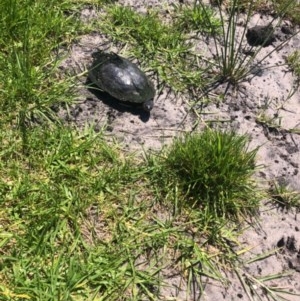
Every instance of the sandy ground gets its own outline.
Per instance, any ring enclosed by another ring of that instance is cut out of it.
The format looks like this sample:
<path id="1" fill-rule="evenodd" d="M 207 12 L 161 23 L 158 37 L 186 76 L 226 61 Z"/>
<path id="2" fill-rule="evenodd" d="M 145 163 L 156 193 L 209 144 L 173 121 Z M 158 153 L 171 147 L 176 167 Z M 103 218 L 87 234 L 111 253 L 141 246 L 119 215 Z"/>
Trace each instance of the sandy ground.
<path id="1" fill-rule="evenodd" d="M 289 186 L 293 189 L 300 191 L 299 167 L 300 163 L 300 96 L 299 89 L 294 89 L 295 78 L 285 64 L 285 57 L 293 51 L 300 48 L 300 33 L 291 39 L 279 50 L 272 52 L 286 37 L 279 29 L 277 36 L 277 40 L 271 45 L 261 50 L 254 64 L 271 52 L 273 53 L 258 65 L 259 71 L 252 79 L 242 83 L 237 90 L 230 89 L 222 102 L 208 104 L 202 111 L 199 122 L 200 127 L 216 119 L 218 126 L 234 128 L 241 134 L 248 134 L 251 140 L 250 148 L 260 146 L 256 162 L 262 166 L 258 174 L 258 181 L 267 186 L 275 180 Z M 139 109 L 121 105 L 106 95 L 89 88 L 86 76 L 80 78 L 82 84 L 78 86 L 78 98 L 68 114 L 61 112 L 62 116 L 69 122 L 82 126 L 87 122 L 94 125 L 96 130 L 104 129 L 108 139 L 117 139 L 128 150 L 159 149 L 170 142 L 174 136 L 186 131 L 194 130 L 195 116 L 190 109 L 184 95 L 179 96 L 166 89 L 156 96 L 154 108 L 149 115 Z M 263 203 L 260 212 L 260 226 L 248 228 L 240 238 L 241 246 L 254 248 L 244 255 L 245 260 L 281 247 L 281 251 L 275 252 L 266 259 L 249 264 L 243 272 L 247 275 L 261 276 L 279 273 L 288 273 L 287 277 L 267 282 L 276 287 L 282 287 L 294 293 L 300 293 L 300 232 L 299 213 L 274 207 L 273 204 Z M 223 275 L 231 282 L 227 289 L 213 281 L 207 280 L 204 293 L 200 296 L 199 289 L 195 289 L 194 294 L 189 293 L 186 285 L 179 276 L 169 278 L 165 275 L 169 286 L 161 291 L 161 300 L 206 300 L 210 301 L 229 300 L 251 300 L 245 293 L 240 282 L 235 275 Z M 72 46 L 70 54 L 61 66 L 62 70 L 72 70 L 76 73 L 81 73 L 91 64 L 93 52 L 99 49 L 115 51 L 126 57 L 126 51 L 116 49 L 102 33 L 97 32 L 80 37 L 77 43 Z M 141 12 L 145 12 L 150 6 L 166 9 L 172 1 L 147 1 L 148 5 L 123 0 L 120 4 L 129 5 Z M 199 41 L 195 48 L 202 53 L 209 52 L 213 44 L 209 40 L 205 42 Z M 268 16 L 255 15 L 251 20 L 250 25 L 267 25 Z M 97 17 L 97 12 L 87 8 L 82 11 L 82 18 L 87 22 L 92 18 Z M 211 92 L 215 95 L 223 95 L 226 87 L 221 85 Z M 284 296 L 291 301 L 300 300 L 299 296 Z M 261 300 L 268 300 L 265 294 L 261 291 Z M 272 124 L 265 122 L 268 117 Z M 152 77 L 153 82 L 156 83 L 156 79 Z"/>

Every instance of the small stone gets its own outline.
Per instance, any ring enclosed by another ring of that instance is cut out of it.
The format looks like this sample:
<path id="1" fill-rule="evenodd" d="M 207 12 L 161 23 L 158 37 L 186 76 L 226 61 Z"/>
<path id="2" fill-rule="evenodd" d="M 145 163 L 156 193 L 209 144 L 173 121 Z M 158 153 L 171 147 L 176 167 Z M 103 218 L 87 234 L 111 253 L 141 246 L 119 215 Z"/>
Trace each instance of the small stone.
<path id="1" fill-rule="evenodd" d="M 247 40 L 250 46 L 259 46 L 266 47 L 270 45 L 275 41 L 274 30 L 272 26 L 268 25 L 269 26 L 255 26 L 251 28 L 248 29 L 246 35 Z"/>

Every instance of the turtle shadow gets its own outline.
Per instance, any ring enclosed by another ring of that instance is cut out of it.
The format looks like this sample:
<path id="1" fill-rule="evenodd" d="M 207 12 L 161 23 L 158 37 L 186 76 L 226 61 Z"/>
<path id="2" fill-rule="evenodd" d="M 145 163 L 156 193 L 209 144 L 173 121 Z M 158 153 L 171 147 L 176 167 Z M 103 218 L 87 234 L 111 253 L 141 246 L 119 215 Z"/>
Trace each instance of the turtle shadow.
<path id="1" fill-rule="evenodd" d="M 87 90 L 106 105 L 116 110 L 121 113 L 128 112 L 132 114 L 132 115 L 139 116 L 140 120 L 144 122 L 148 121 L 150 117 L 150 112 L 148 112 L 143 109 L 141 104 L 138 104 L 121 101 L 113 97 L 109 94 L 103 91 L 99 90 L 99 89 L 88 77 L 85 83 Z"/>

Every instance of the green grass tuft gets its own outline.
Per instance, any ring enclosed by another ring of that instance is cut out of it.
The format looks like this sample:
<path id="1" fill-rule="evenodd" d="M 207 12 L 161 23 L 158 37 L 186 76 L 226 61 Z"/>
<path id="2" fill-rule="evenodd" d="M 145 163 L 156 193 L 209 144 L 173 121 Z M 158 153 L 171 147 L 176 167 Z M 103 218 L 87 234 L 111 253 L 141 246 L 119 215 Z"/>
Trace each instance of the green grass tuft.
<path id="1" fill-rule="evenodd" d="M 195 31 L 196 33 L 209 34 L 213 34 L 220 33 L 221 23 L 220 19 L 216 17 L 216 13 L 208 6 L 201 5 L 195 1 L 193 5 L 194 6 L 186 5 L 176 7 L 175 16 L 175 25 L 181 30 L 186 32 Z"/>
<path id="2" fill-rule="evenodd" d="M 241 213 L 246 214 L 253 212 L 257 209 L 258 204 L 258 200 L 253 192 L 254 188 L 251 177 L 255 170 L 255 157 L 257 150 L 248 151 L 246 137 L 237 135 L 232 132 L 225 132 L 206 130 L 202 133 L 193 135 L 188 135 L 183 138 L 177 138 L 166 155 L 165 163 L 166 169 L 174 178 L 173 181 L 177 183 L 180 188 L 185 190 L 186 197 L 186 201 L 192 204 L 196 203 L 199 209 L 206 211 L 214 216 L 224 217 L 237 216 Z"/>
<path id="3" fill-rule="evenodd" d="M 57 67 L 59 62 L 59 58 L 56 52 L 58 46 L 64 45 L 72 40 L 75 36 L 79 29 L 79 20 L 74 18 L 73 14 L 66 15 L 65 10 L 72 5 L 66 2 L 62 4 L 60 1 L 36 1 L 24 0 L 20 1 L 10 0 L 5 0 L 0 2 L 0 24 L 2 29 L 2 33 L 0 39 L 0 78 L 1 86 L 0 93 L 1 103 L 0 108 L 5 117 L 0 121 L 5 124 L 17 121 L 20 128 L 24 131 L 29 122 L 38 120 L 41 121 L 55 116 L 50 108 L 54 104 L 70 101 L 70 97 L 65 96 L 70 94 L 71 87 L 70 80 L 59 78 Z"/>
<path id="4" fill-rule="evenodd" d="M 299 84 L 300 80 L 300 51 L 298 50 L 295 51 L 287 57 L 287 62 L 289 66 L 295 75 Z"/>
<path id="5" fill-rule="evenodd" d="M 188 50 L 188 46 L 184 46 L 184 35 L 179 31 L 172 30 L 172 26 L 164 24 L 160 21 L 158 13 L 154 12 L 150 12 L 146 15 L 144 15 L 137 13 L 130 8 L 117 5 L 115 5 L 107 9 L 107 23 L 103 23 L 102 28 L 113 37 L 116 41 L 127 42 L 131 43 L 133 46 L 137 46 L 140 52 L 146 52 L 146 56 L 150 57 L 162 51 L 165 51 L 176 54 L 176 52 Z"/>
<path id="6" fill-rule="evenodd" d="M 300 208 L 300 192 L 298 191 L 294 191 L 287 185 L 274 182 L 270 188 L 269 191 L 269 195 L 272 201 L 274 201 L 278 206 L 279 207 L 283 209 L 289 210 L 292 208 L 296 208 L 298 211 Z"/>

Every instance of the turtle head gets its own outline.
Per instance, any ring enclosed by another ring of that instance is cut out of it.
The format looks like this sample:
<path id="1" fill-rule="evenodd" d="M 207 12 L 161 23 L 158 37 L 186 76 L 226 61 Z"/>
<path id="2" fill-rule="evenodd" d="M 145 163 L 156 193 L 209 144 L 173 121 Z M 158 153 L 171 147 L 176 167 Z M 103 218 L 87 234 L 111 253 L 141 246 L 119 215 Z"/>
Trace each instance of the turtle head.
<path id="1" fill-rule="evenodd" d="M 152 99 L 145 101 L 143 104 L 143 109 L 148 112 L 150 112 L 152 109 L 154 105 L 153 99 Z"/>

